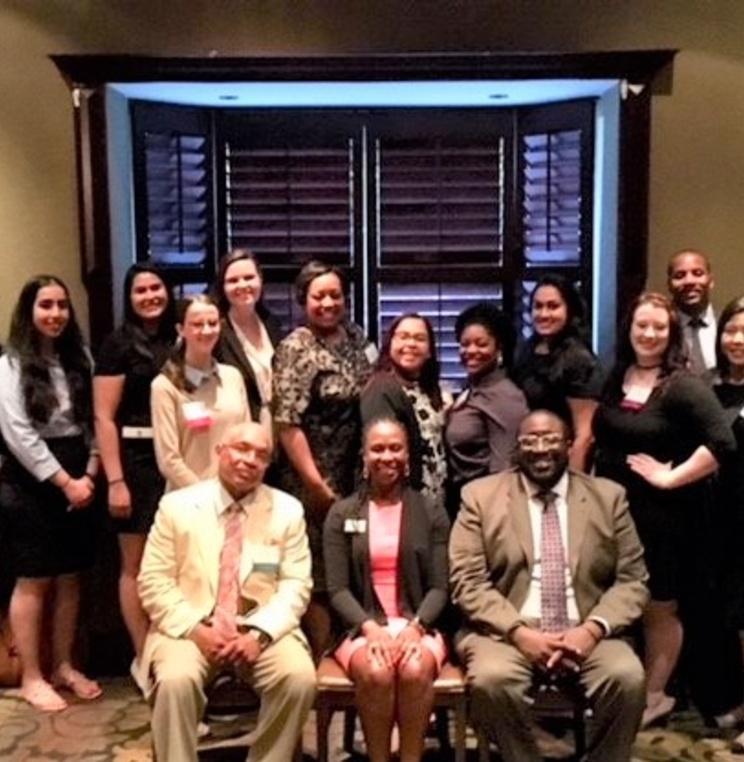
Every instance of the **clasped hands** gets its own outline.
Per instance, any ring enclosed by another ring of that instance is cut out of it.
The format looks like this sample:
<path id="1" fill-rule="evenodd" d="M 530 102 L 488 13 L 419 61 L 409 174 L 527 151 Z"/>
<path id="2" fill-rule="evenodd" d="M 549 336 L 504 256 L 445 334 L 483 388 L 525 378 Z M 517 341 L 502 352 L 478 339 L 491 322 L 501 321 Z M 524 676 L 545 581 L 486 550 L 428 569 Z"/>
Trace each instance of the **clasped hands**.
<path id="1" fill-rule="evenodd" d="M 582 663 L 596 647 L 600 637 L 594 633 L 588 624 L 584 623 L 561 632 L 545 632 L 523 625 L 518 626 L 511 635 L 511 640 L 514 645 L 531 664 L 544 672 L 558 676 L 577 673 Z"/>
<path id="2" fill-rule="evenodd" d="M 203 623 L 199 623 L 190 634 L 189 638 L 193 641 L 211 664 L 237 666 L 243 664 L 253 664 L 258 658 L 261 653 L 261 648 L 257 638 L 250 632 L 242 634 L 238 633 L 226 634 L 216 627 Z"/>
<path id="3" fill-rule="evenodd" d="M 387 629 L 371 619 L 362 624 L 362 632 L 367 640 L 367 657 L 373 665 L 390 669 L 403 666 L 410 660 L 420 659 L 422 654 L 422 633 L 420 628 L 411 622 L 394 638 Z"/>

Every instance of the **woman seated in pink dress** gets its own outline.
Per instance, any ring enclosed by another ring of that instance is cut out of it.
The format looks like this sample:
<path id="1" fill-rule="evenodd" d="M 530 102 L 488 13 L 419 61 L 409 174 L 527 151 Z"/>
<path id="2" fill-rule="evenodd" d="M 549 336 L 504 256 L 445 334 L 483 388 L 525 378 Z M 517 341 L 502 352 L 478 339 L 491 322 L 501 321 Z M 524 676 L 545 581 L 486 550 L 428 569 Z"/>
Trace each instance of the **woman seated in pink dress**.
<path id="1" fill-rule="evenodd" d="M 449 523 L 445 510 L 408 487 L 409 454 L 406 430 L 400 422 L 390 419 L 376 419 L 367 426 L 363 440 L 364 483 L 360 490 L 331 507 L 324 526 L 324 553 L 330 603 L 348 630 L 334 654 L 355 684 L 358 710 L 364 731 L 370 762 L 386 762 L 390 759 L 391 733 L 395 723 L 399 724 L 400 762 L 415 762 L 421 759 L 426 728 L 433 703 L 433 683 L 447 655 L 443 638 L 433 627 L 446 606 L 448 577 L 447 550 Z"/>

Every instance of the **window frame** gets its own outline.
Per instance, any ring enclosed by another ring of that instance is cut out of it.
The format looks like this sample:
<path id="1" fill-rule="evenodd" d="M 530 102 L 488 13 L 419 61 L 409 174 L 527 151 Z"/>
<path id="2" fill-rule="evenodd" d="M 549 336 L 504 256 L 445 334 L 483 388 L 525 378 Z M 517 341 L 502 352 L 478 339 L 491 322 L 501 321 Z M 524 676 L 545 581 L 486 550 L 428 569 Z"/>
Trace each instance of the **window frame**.
<path id="1" fill-rule="evenodd" d="M 119 82 L 196 81 L 386 81 L 464 79 L 614 78 L 641 87 L 625 88 L 620 117 L 620 168 L 618 210 L 617 312 L 619 316 L 644 285 L 647 269 L 649 160 L 652 84 L 661 92 L 671 85 L 671 77 L 656 76 L 664 70 L 669 74 L 676 50 L 659 49 L 640 51 L 610 51 L 579 53 L 547 53 L 405 54 L 303 58 L 174 58 L 108 55 L 50 55 L 72 93 L 77 177 L 82 280 L 89 293 L 90 337 L 94 346 L 113 328 L 113 298 L 101 298 L 112 295 L 112 268 L 109 238 L 105 90 L 107 84 Z"/>

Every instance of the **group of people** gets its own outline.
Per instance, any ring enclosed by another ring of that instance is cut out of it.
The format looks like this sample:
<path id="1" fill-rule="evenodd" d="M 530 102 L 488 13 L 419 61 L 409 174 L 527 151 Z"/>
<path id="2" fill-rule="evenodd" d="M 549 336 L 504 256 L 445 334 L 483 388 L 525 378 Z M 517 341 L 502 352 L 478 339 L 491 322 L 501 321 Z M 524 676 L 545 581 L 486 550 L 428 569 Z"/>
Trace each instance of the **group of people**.
<path id="1" fill-rule="evenodd" d="M 5 452 L 0 479 L 0 509 L 16 581 L 8 611 L 23 665 L 21 696 L 44 712 L 66 708 L 65 690 L 85 700 L 100 696 L 100 686 L 73 666 L 80 572 L 93 562 L 95 547 L 94 487 L 106 482 L 108 508 L 120 534 L 120 607 L 134 647 L 133 675 L 153 703 L 153 737 L 158 760 L 195 759 L 197 725 L 205 704 L 205 685 L 224 669 L 237 670 L 263 697 L 250 759 L 287 761 L 313 699 L 314 661 L 331 652 L 354 681 L 370 760 L 389 760 L 392 727 L 398 724 L 401 762 L 420 760 L 437 671 L 456 653 L 467 669 L 474 718 L 498 743 L 505 760 L 538 760 L 524 700 L 536 680 L 579 680 L 595 712 L 588 752 L 592 760 L 627 760 L 636 728 L 670 714 L 676 700 L 668 688 L 685 644 L 685 680 L 705 718 L 725 728 L 744 721 L 740 630 L 744 583 L 732 541 L 744 496 L 744 297 L 726 306 L 717 324 L 709 301 L 714 279 L 709 260 L 699 252 L 683 251 L 669 259 L 669 295 L 645 292 L 635 300 L 619 332 L 615 365 L 606 373 L 586 341 L 583 303 L 572 285 L 556 274 L 541 278 L 531 296 L 532 335 L 517 349 L 512 322 L 490 303 L 476 304 L 459 314 L 454 328 L 467 380 L 455 398 L 440 383 L 435 334 L 427 317 L 409 312 L 391 322 L 379 351 L 347 317 L 344 273 L 317 260 L 303 266 L 294 286 L 306 323 L 285 336 L 262 300 L 262 273 L 254 254 L 241 248 L 222 258 L 212 293 L 174 301 L 163 272 L 144 263 L 129 268 L 124 287 L 124 320 L 92 359 L 83 342 L 65 284 L 51 275 L 32 279 L 19 295 L 0 368 L 0 422 Z M 639 618 L 643 626 L 643 667 L 623 638 Z M 443 634 L 451 600 L 460 618 L 454 641 Z M 44 668 L 46 617 L 51 616 L 50 672 Z"/>

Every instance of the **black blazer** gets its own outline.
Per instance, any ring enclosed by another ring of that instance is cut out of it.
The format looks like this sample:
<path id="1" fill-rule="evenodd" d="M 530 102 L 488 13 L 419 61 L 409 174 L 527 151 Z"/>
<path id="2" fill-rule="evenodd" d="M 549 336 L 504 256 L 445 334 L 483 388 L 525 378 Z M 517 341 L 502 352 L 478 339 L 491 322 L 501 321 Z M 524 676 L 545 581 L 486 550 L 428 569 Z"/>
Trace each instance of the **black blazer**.
<path id="1" fill-rule="evenodd" d="M 414 490 L 406 487 L 403 498 L 398 569 L 399 608 L 406 618 L 418 617 L 424 627 L 431 627 L 443 611 L 448 599 L 448 568 L 447 551 L 449 520 L 443 507 L 435 504 Z M 367 527 L 369 499 L 360 491 L 332 505 L 324 526 L 324 553 L 327 587 L 331 605 L 353 636 L 363 622 L 371 618 L 382 624 L 386 622 L 385 614 L 372 585 Z M 365 520 L 364 531 L 350 531 L 358 528 L 346 521 Z"/>
<path id="2" fill-rule="evenodd" d="M 243 350 L 241 343 L 229 319 L 222 319 L 221 324 L 220 338 L 214 353 L 216 358 L 219 362 L 231 365 L 237 368 L 243 377 L 252 420 L 258 421 L 261 407 L 261 399 L 253 369 Z M 284 336 L 279 320 L 272 313 L 267 313 L 261 318 L 272 344 L 275 348 Z"/>
<path id="3" fill-rule="evenodd" d="M 410 471 L 409 478 L 410 485 L 415 489 L 421 489 L 423 485 L 423 444 L 418 422 L 413 405 L 400 383 L 392 372 L 381 371 L 374 374 L 362 392 L 360 399 L 360 408 L 362 423 L 365 427 L 373 419 L 384 417 L 390 417 L 402 423 L 408 434 Z"/>

